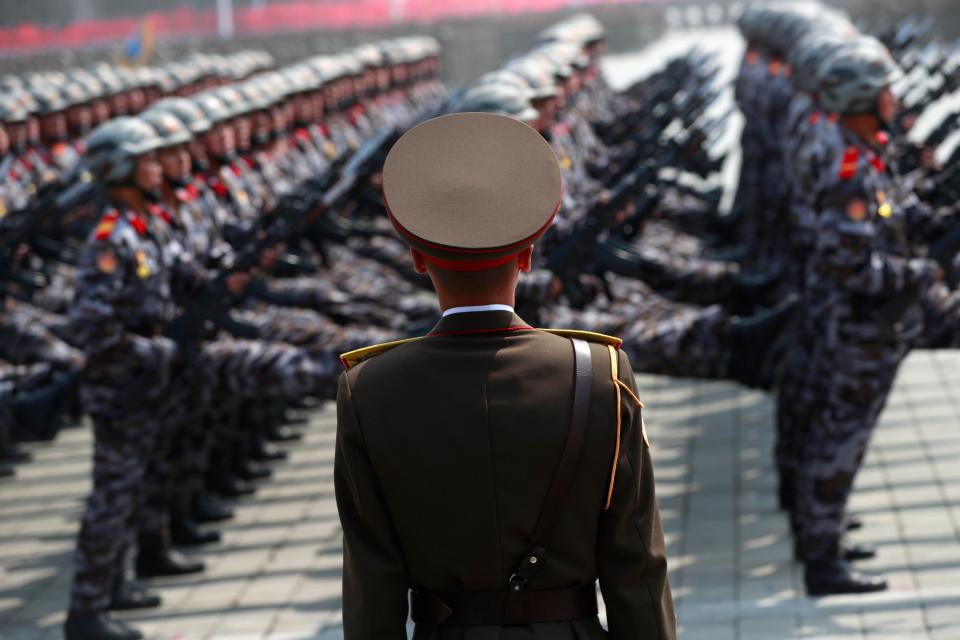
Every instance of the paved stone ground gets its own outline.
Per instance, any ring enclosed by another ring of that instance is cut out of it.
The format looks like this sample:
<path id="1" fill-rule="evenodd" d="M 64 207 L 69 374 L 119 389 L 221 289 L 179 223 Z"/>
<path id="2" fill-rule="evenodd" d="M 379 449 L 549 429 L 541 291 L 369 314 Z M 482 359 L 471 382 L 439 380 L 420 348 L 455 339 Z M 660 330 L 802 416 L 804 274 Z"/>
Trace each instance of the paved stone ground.
<path id="1" fill-rule="evenodd" d="M 866 519 L 866 528 L 854 538 L 879 545 L 880 557 L 861 566 L 888 574 L 893 589 L 883 594 L 809 600 L 802 595 L 798 566 L 792 563 L 785 520 L 776 508 L 771 460 L 772 406 L 768 396 L 725 383 L 640 376 L 655 455 L 661 507 L 668 539 L 672 578 L 684 640 L 776 640 L 788 638 L 960 639 L 960 383 L 960 353 L 917 352 L 907 360 L 857 483 L 853 507 Z M 332 407 L 312 413 L 307 437 L 253 498 L 238 503 L 237 517 L 224 528 L 224 543 L 203 553 L 209 569 L 203 576 L 155 582 L 166 606 L 147 613 L 124 616 L 160 640 L 224 639 L 321 640 L 340 638 L 339 619 L 340 542 L 331 481 L 335 420 Z M 0 638 L 7 640 L 50 640 L 58 638 L 71 571 L 71 548 L 88 483 L 91 443 L 88 427 L 64 431 L 54 444 L 34 448 L 35 462 L 20 468 L 17 480 L 0 482 Z"/>

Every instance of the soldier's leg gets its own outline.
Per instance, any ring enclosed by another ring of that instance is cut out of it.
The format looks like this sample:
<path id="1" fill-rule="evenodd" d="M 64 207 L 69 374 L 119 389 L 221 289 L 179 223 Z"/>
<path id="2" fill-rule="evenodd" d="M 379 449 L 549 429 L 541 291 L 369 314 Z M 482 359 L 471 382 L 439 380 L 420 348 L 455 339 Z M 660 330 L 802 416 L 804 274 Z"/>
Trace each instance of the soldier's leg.
<path id="1" fill-rule="evenodd" d="M 835 351 L 824 369 L 832 372 L 829 379 L 822 382 L 816 396 L 817 408 L 805 433 L 800 462 L 795 471 L 795 512 L 798 553 L 801 559 L 809 563 L 825 562 L 839 557 L 845 526 L 846 507 L 855 477 L 860 467 L 873 429 L 892 387 L 899 364 L 907 351 L 904 345 L 877 354 L 877 345 L 845 345 Z"/>
<path id="2" fill-rule="evenodd" d="M 155 437 L 155 417 L 148 413 L 131 414 L 120 417 L 94 413 L 92 417 L 94 429 L 93 487 L 81 523 L 74 559 L 75 569 L 70 598 L 70 611 L 101 612 L 107 609 L 114 589 L 120 583 L 124 567 L 124 552 L 135 526 L 134 520 L 141 495 L 144 474 Z"/>

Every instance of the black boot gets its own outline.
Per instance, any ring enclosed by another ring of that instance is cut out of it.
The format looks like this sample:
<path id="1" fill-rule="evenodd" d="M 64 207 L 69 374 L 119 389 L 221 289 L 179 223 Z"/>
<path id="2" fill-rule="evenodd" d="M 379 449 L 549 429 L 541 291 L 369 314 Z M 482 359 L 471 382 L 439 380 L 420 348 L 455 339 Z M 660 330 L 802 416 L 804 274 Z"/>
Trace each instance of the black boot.
<path id="1" fill-rule="evenodd" d="M 847 514 L 843 522 L 846 531 L 850 531 L 857 530 L 861 529 L 864 525 L 863 521 L 860 517 L 855 514 Z"/>
<path id="2" fill-rule="evenodd" d="M 11 464 L 22 464 L 31 462 L 34 458 L 29 452 L 25 451 L 14 444 L 0 452 L 0 461 Z"/>
<path id="3" fill-rule="evenodd" d="M 124 580 L 111 596 L 111 600 L 109 606 L 109 610 L 130 610 L 159 607 L 162 601 L 160 596 L 150 592 L 143 586 L 132 580 Z"/>
<path id="4" fill-rule="evenodd" d="M 275 426 L 268 431 L 267 436 L 268 439 L 273 442 L 286 442 L 300 440 L 303 438 L 302 433 L 290 427 L 284 426 Z"/>
<path id="5" fill-rule="evenodd" d="M 230 474 L 223 473 L 215 476 L 207 483 L 209 487 L 224 497 L 231 498 L 246 496 L 254 494 L 257 490 L 254 486 Z"/>
<path id="6" fill-rule="evenodd" d="M 780 510 L 787 512 L 792 511 L 794 502 L 794 496 L 793 477 L 792 473 L 784 472 L 779 473 L 778 488 L 778 502 Z"/>
<path id="7" fill-rule="evenodd" d="M 192 505 L 192 518 L 195 522 L 200 523 L 220 522 L 234 518 L 234 513 L 232 509 L 213 494 L 201 492 L 194 499 Z"/>
<path id="8" fill-rule="evenodd" d="M 804 578 L 808 596 L 820 596 L 838 594 L 870 593 L 887 589 L 887 580 L 881 576 L 861 573 L 854 570 L 849 561 L 840 559 L 830 560 L 806 563 Z"/>
<path id="9" fill-rule="evenodd" d="M 234 472 L 239 479 L 250 482 L 252 481 L 266 479 L 272 477 L 272 470 L 258 463 L 249 460 L 245 460 L 237 464 L 234 468 Z"/>
<path id="10" fill-rule="evenodd" d="M 174 545 L 179 546 L 198 546 L 220 542 L 221 538 L 221 534 L 217 531 L 201 529 L 197 522 L 190 520 L 179 520 L 171 524 L 171 538 Z"/>
<path id="11" fill-rule="evenodd" d="M 259 440 L 253 447 L 250 453 L 252 460 L 259 462 L 268 462 L 286 460 L 288 457 L 288 453 L 278 448 L 266 440 Z"/>
<path id="12" fill-rule="evenodd" d="M 730 334 L 733 352 L 729 364 L 729 373 L 730 377 L 746 386 L 756 388 L 768 388 L 773 380 L 779 359 L 780 349 L 775 348 L 778 342 L 790 329 L 799 304 L 798 296 L 790 295 L 773 308 L 746 318 L 736 318 L 731 321 Z"/>
<path id="13" fill-rule="evenodd" d="M 205 567 L 203 562 L 190 560 L 182 554 L 170 548 L 148 544 L 141 544 L 136 561 L 136 570 L 138 578 L 145 578 L 186 575 L 204 571 Z"/>
<path id="14" fill-rule="evenodd" d="M 64 640 L 140 640 L 144 637 L 142 633 L 120 621 L 112 618 L 105 612 L 70 611 L 63 627 L 64 635 Z"/>
<path id="15" fill-rule="evenodd" d="M 839 546 L 839 554 L 842 559 L 846 561 L 853 561 L 864 560 L 873 558 L 878 554 L 874 546 L 866 544 L 859 544 L 853 543 L 847 540 L 843 540 Z M 799 545 L 795 543 L 794 552 L 794 559 L 798 561 L 802 561 Z"/>

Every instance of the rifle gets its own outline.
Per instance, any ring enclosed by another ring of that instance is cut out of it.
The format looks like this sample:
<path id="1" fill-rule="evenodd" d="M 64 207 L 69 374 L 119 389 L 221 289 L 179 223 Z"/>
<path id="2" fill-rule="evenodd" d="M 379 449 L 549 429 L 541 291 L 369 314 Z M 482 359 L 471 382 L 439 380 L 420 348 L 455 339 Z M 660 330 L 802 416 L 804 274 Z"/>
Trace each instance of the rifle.
<path id="1" fill-rule="evenodd" d="M 881 332 L 887 339 L 896 340 L 902 327 L 902 319 L 909 309 L 917 300 L 921 292 L 919 287 L 910 287 L 898 294 L 879 309 L 877 313 Z M 953 266 L 953 260 L 960 251 L 960 226 L 957 226 L 931 244 L 927 257 L 936 261 L 944 271 L 948 283 L 951 288 L 956 288 L 959 278 Z"/>
<path id="2" fill-rule="evenodd" d="M 923 142 L 924 146 L 932 148 L 938 147 L 941 144 L 955 131 L 958 123 L 960 123 L 960 109 L 946 116 L 938 126 L 932 131 L 927 136 Z"/>
<path id="3" fill-rule="evenodd" d="M 17 250 L 23 245 L 29 246 L 41 254 L 49 256 L 56 248 L 52 240 L 45 235 L 51 225 L 62 218 L 76 207 L 95 199 L 101 191 L 99 185 L 92 180 L 92 175 L 82 165 L 78 165 L 60 180 L 42 189 L 32 203 L 23 209 L 6 214 L 0 227 L 0 281 L 10 281 L 30 289 L 40 289 L 48 284 L 46 275 L 39 271 L 31 271 L 17 266 Z"/>
<path id="4" fill-rule="evenodd" d="M 233 320 L 228 311 L 237 300 L 228 287 L 228 280 L 233 274 L 250 272 L 259 265 L 265 251 L 295 239 L 307 231 L 318 218 L 330 211 L 348 196 L 371 156 L 383 143 L 385 134 L 381 132 L 356 152 L 338 174 L 336 167 L 331 167 L 323 176 L 305 183 L 306 189 L 284 196 L 269 216 L 272 220 L 265 230 L 255 233 L 237 253 L 232 266 L 221 271 L 211 279 L 185 308 L 181 314 L 167 325 L 163 333 L 182 346 L 196 344 L 207 334 L 210 324 L 241 338 L 256 338 L 258 333 L 255 327 Z"/>

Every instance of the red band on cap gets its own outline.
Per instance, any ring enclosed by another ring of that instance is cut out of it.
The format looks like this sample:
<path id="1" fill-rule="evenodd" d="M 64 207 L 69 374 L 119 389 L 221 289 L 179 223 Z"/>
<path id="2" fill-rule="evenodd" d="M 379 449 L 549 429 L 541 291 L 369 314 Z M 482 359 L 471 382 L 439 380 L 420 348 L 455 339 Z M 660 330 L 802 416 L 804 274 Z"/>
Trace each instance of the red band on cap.
<path id="1" fill-rule="evenodd" d="M 425 259 L 430 263 L 440 268 L 452 271 L 467 272 L 476 272 L 495 268 L 507 263 L 516 258 L 523 249 L 519 251 L 503 257 L 492 259 L 468 260 L 447 260 L 435 257 L 428 254 L 423 254 Z"/>

